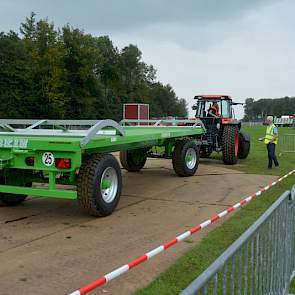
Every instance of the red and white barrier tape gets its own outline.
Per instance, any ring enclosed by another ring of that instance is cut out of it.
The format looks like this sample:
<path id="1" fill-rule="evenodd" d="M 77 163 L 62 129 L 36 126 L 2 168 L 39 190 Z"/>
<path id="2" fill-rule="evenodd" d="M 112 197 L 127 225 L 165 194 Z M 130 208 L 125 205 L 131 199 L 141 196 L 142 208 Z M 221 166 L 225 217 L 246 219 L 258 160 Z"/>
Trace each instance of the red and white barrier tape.
<path id="1" fill-rule="evenodd" d="M 68 295 L 83 295 L 88 293 L 94 289 L 118 277 L 127 272 L 131 269 L 155 256 L 179 242 L 184 240 L 190 236 L 211 224 L 249 202 L 256 197 L 260 196 L 264 192 L 292 174 L 295 173 L 295 169 L 285 175 L 244 199 L 234 205 L 230 207 L 218 214 L 213 216 L 209 219 L 205 221 L 193 228 L 179 235 L 173 239 L 141 256 L 103 276 L 97 280 L 73 292 Z"/>

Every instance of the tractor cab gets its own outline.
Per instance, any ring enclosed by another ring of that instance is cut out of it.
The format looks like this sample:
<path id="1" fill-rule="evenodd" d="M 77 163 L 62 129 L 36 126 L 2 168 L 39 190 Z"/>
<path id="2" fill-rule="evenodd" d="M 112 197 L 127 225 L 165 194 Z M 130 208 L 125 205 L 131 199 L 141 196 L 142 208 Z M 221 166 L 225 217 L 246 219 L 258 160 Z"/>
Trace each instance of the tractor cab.
<path id="1" fill-rule="evenodd" d="M 222 142 L 223 123 L 229 123 L 233 121 L 234 115 L 232 109 L 232 100 L 230 96 L 226 95 L 198 95 L 193 98 L 197 100 L 197 104 L 192 107 L 196 112 L 195 117 L 200 119 L 203 123 L 206 128 L 207 132 L 206 141 L 207 139 L 209 150 L 206 154 L 210 154 L 214 150 L 220 151 L 222 147 Z M 212 109 L 214 114 L 212 116 Z"/>
<path id="2" fill-rule="evenodd" d="M 232 106 L 234 105 L 243 104 L 241 103 L 234 103 L 229 95 L 215 95 L 197 95 L 193 98 L 197 100 L 197 103 L 193 106 L 193 110 L 197 110 L 196 111 L 195 117 L 200 119 L 208 130 L 215 135 L 212 136 L 217 136 L 217 132 L 218 133 L 222 132 L 223 125 L 228 124 L 237 124 L 240 129 L 240 123 L 235 118 L 234 110 Z M 209 113 L 213 105 L 217 109 L 216 116 L 211 116 L 213 115 Z"/>
<path id="3" fill-rule="evenodd" d="M 197 100 L 197 104 L 194 105 L 193 108 L 196 112 L 195 117 L 201 119 L 210 117 L 209 112 L 210 109 L 214 103 L 217 103 L 219 111 L 219 114 L 220 118 L 225 119 L 230 119 L 234 118 L 234 115 L 232 107 L 233 103 L 231 97 L 226 95 L 198 95 L 193 98 Z"/>

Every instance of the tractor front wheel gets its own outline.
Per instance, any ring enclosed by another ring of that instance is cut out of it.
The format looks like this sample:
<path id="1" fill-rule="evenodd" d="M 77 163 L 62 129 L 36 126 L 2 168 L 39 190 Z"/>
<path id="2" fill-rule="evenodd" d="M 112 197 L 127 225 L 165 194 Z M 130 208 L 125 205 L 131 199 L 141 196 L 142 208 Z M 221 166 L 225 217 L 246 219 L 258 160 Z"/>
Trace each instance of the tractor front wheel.
<path id="1" fill-rule="evenodd" d="M 239 138 L 239 135 L 238 126 L 234 125 L 226 125 L 223 130 L 222 139 L 222 146 L 223 162 L 228 165 L 233 165 L 237 163 L 238 159 Z"/>
<path id="2" fill-rule="evenodd" d="M 94 154 L 87 158 L 86 158 L 80 169 L 77 184 L 77 197 L 79 206 L 92 216 L 106 216 L 111 214 L 115 210 L 120 198 L 122 187 L 121 169 L 117 161 L 113 155 L 109 154 Z"/>
<path id="3" fill-rule="evenodd" d="M 247 134 L 245 134 L 241 132 L 239 134 L 239 142 L 238 157 L 239 159 L 243 159 L 247 158 L 248 155 L 250 151 L 250 136 Z"/>
<path id="4" fill-rule="evenodd" d="M 199 149 L 195 142 L 194 142 L 190 140 L 181 140 L 176 142 L 175 147 L 173 153 L 172 161 L 174 170 L 177 175 L 185 177 L 194 175 L 198 167 L 199 161 Z"/>

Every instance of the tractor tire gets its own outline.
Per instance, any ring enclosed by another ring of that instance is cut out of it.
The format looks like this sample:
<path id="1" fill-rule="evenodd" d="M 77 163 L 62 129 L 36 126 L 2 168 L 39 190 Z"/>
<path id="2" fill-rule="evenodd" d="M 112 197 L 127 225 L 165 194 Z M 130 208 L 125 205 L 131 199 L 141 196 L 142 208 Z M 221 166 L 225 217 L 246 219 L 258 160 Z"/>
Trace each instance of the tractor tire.
<path id="1" fill-rule="evenodd" d="M 28 197 L 27 195 L 17 194 L 4 193 L 0 193 L 0 203 L 7 206 L 16 206 L 21 204 Z M 9 178 L 5 179 L 4 177 L 1 177 L 0 182 L 1 184 L 12 185 L 19 185 L 27 187 L 31 187 L 32 186 L 32 182 L 24 181 L 22 184 L 20 180 L 24 173 L 27 173 L 27 171 L 19 170 L 15 169 L 13 173 L 14 178 Z"/>
<path id="2" fill-rule="evenodd" d="M 146 162 L 147 158 L 146 151 L 142 149 L 135 149 L 137 150 L 120 151 L 120 161 L 123 168 L 130 172 L 137 172 L 141 170 L 144 166 Z"/>
<path id="3" fill-rule="evenodd" d="M 238 151 L 239 139 L 238 126 L 234 125 L 226 125 L 223 130 L 222 139 L 222 148 L 223 160 L 224 164 L 229 165 L 233 165 L 237 163 L 238 159 Z"/>
<path id="4" fill-rule="evenodd" d="M 193 176 L 195 173 L 198 167 L 199 161 L 199 149 L 197 145 L 193 141 L 189 140 L 179 140 L 181 141 L 176 141 L 176 142 L 173 153 L 172 162 L 175 173 L 179 176 L 184 177 Z"/>
<path id="5" fill-rule="evenodd" d="M 114 156 L 110 154 L 93 154 L 93 155 L 85 159 L 81 166 L 78 177 L 77 184 L 77 198 L 79 206 L 90 215 L 95 216 L 108 216 L 114 211 L 120 199 L 122 187 L 122 179 L 120 166 Z"/>
<path id="6" fill-rule="evenodd" d="M 246 159 L 250 151 L 250 140 L 246 140 L 244 135 L 243 133 L 239 133 L 239 141 L 238 158 L 241 159 Z"/>

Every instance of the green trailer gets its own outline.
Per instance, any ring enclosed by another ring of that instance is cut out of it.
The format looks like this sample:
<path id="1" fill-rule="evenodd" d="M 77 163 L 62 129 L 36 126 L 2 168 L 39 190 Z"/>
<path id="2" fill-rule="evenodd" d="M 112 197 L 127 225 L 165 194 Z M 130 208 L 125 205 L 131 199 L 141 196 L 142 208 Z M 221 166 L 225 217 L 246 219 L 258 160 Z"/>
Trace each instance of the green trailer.
<path id="1" fill-rule="evenodd" d="M 176 174 L 180 176 L 191 176 L 196 172 L 199 160 L 199 148 L 203 135 L 206 131 L 201 121 L 185 121 L 193 126 L 176 126 L 182 122 L 176 120 L 170 121 L 166 120 L 142 122 L 134 121 L 124 121 L 120 124 L 112 120 L 23 120 L 1 119 L 0 124 L 0 202 L 6 205 L 14 206 L 22 203 L 28 195 L 69 199 L 77 199 L 79 206 L 93 216 L 106 216 L 113 212 L 119 201 L 122 188 L 122 181 L 121 170 L 118 162 L 112 153 L 120 150 L 120 161 L 123 168 L 131 172 L 135 172 L 143 168 L 148 157 L 159 157 L 171 159 Z M 47 185 L 37 186 L 32 183 L 46 183 Z M 69 189 L 62 185 L 70 185 Z"/>

